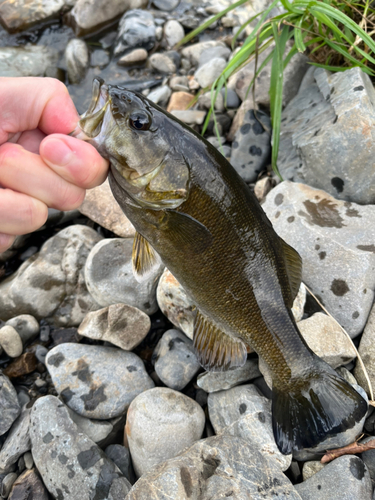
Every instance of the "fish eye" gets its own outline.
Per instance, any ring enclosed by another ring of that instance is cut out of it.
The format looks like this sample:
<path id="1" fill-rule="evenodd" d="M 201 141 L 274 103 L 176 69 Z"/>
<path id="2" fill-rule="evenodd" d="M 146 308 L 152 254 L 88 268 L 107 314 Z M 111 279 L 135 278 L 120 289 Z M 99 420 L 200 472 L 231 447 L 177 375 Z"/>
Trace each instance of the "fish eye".
<path id="1" fill-rule="evenodd" d="M 150 129 L 151 121 L 149 117 L 145 112 L 140 111 L 138 112 L 132 113 L 129 118 L 129 123 L 132 128 L 136 130 L 146 130 Z"/>

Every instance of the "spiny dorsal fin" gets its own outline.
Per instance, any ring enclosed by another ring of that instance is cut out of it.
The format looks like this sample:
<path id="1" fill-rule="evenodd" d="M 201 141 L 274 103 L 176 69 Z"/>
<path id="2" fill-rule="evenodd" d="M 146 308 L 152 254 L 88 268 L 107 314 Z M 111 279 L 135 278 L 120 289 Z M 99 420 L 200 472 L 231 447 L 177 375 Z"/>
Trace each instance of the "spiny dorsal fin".
<path id="1" fill-rule="evenodd" d="M 299 290 L 302 278 L 302 260 L 300 256 L 296 250 L 289 245 L 283 240 L 281 240 L 283 245 L 284 252 L 286 263 L 286 268 L 289 280 L 291 291 L 292 303 L 297 295 Z M 293 303 L 289 306 L 292 307 Z"/>
<path id="2" fill-rule="evenodd" d="M 147 279 L 153 271 L 157 269 L 161 262 L 161 260 L 158 254 L 143 236 L 136 232 L 135 237 L 133 242 L 132 257 L 132 263 L 133 273 L 138 282 L 141 282 Z"/>
<path id="3" fill-rule="evenodd" d="M 198 311 L 195 322 L 194 335 L 194 340 L 193 344 L 196 350 L 197 357 L 199 362 L 203 368 L 209 371 L 224 371 L 242 366 L 245 364 L 247 357 L 247 350 L 245 344 L 239 339 L 234 338 L 224 333 L 211 323 L 211 322 Z"/>

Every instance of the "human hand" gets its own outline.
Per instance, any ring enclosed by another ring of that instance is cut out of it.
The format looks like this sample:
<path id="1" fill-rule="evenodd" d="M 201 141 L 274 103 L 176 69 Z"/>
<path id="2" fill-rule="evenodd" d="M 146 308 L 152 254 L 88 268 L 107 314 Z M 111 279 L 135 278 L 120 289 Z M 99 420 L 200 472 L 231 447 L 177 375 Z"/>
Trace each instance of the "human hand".
<path id="1" fill-rule="evenodd" d="M 34 231 L 44 224 L 48 215 L 48 207 L 64 210 L 71 210 L 80 206 L 84 199 L 85 189 L 97 186 L 105 180 L 108 168 L 108 162 L 102 158 L 90 144 L 66 135 L 73 131 L 80 118 L 65 86 L 60 81 L 49 78 L 9 78 L 1 77 L 0 82 L 0 253 L 11 246 L 16 236 Z"/>

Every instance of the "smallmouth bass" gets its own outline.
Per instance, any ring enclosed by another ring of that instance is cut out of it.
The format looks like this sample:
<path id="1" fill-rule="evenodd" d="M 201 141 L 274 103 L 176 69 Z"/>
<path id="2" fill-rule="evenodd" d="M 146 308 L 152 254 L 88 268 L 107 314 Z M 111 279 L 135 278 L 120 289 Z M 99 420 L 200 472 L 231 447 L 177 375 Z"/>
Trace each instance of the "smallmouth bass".
<path id="1" fill-rule="evenodd" d="M 89 142 L 111 163 L 109 179 L 113 195 L 137 231 L 133 248 L 133 270 L 140 280 L 144 278 L 161 260 L 178 280 L 197 306 L 194 330 L 194 343 L 200 363 L 206 370 L 225 370 L 241 366 L 246 362 L 248 344 L 263 358 L 272 373 L 272 413 L 274 437 L 281 452 L 285 454 L 322 444 L 331 436 L 340 434 L 358 425 L 367 412 L 367 404 L 360 394 L 328 365 L 311 351 L 299 332 L 290 309 L 300 286 L 302 265 L 300 255 L 278 236 L 250 189 L 232 167 L 215 148 L 195 132 L 140 94 L 115 86 L 107 85 L 100 79 L 94 79 L 92 102 L 73 135 Z"/>

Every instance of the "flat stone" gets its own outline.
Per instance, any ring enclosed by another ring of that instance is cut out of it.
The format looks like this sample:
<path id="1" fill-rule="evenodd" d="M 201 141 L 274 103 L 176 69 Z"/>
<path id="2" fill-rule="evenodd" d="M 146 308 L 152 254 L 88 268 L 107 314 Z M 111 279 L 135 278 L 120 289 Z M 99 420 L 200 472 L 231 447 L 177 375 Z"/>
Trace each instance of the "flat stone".
<path id="1" fill-rule="evenodd" d="M 49 495 L 35 468 L 30 470 L 25 470 L 16 480 L 13 484 L 8 500 L 49 500 Z"/>
<path id="2" fill-rule="evenodd" d="M 198 82 L 201 88 L 205 88 L 210 86 L 222 73 L 226 66 L 226 60 L 220 57 L 216 57 L 207 62 L 203 65 L 198 68 L 194 75 L 195 78 Z"/>
<path id="3" fill-rule="evenodd" d="M 87 498 L 96 498 L 122 500 L 131 488 L 130 484 L 122 475 L 114 463 L 107 458 L 102 450 L 90 439 L 85 434 L 78 432 L 77 427 L 70 418 L 66 407 L 59 399 L 53 396 L 46 396 L 37 400 L 32 409 L 30 433 L 34 461 L 42 477 L 44 483 L 54 498 L 68 498 L 74 500 L 82 499 L 83 487 Z M 124 497 L 113 493 L 119 489 L 122 485 Z"/>
<path id="4" fill-rule="evenodd" d="M 143 64 L 147 59 L 148 55 L 148 53 L 145 49 L 141 48 L 137 49 L 135 49 L 123 56 L 118 60 L 117 64 L 121 66 L 130 66 L 139 64 Z"/>
<path id="5" fill-rule="evenodd" d="M 161 462 L 175 456 L 200 438 L 204 429 L 205 419 L 204 412 L 198 403 L 181 393 L 168 388 L 158 387 L 145 392 L 134 399 L 129 408 L 125 430 L 127 438 L 135 472 L 138 477 L 151 469 Z"/>
<path id="6" fill-rule="evenodd" d="M 34 1 L 30 2 L 26 0 L 19 0 L 16 2 L 9 2 L 4 0 L 0 2 L 0 19 L 1 23 L 9 33 L 25 30 L 40 22 L 49 20 L 58 16 L 60 12 L 66 4 L 65 0 L 51 0 L 47 2 L 38 2 Z"/>
<path id="7" fill-rule="evenodd" d="M 146 372 L 143 363 L 139 357 L 132 353 L 109 347 L 73 344 L 61 344 L 50 351 L 46 358 L 46 365 L 56 389 L 68 406 L 80 415 L 88 418 L 107 419 L 122 415 L 126 410 L 133 399 L 142 392 L 154 386 L 153 382 Z"/>
<path id="8" fill-rule="evenodd" d="M 109 422 L 105 421 L 90 419 L 82 416 L 72 410 L 71 408 L 67 407 L 69 415 L 72 420 L 77 426 L 79 431 L 82 432 L 91 439 L 94 443 L 99 443 L 106 439 L 113 429 L 113 425 Z"/>
<path id="9" fill-rule="evenodd" d="M 14 483 L 17 478 L 17 473 L 11 472 L 4 477 L 2 481 L 0 490 L 1 496 L 1 498 L 8 498 L 11 489 Z"/>
<path id="10" fill-rule="evenodd" d="M 185 123 L 189 125 L 195 125 L 193 124 L 202 125 L 206 115 L 206 111 L 194 110 L 190 109 L 185 111 L 179 110 L 172 110 L 171 113 L 174 116 L 178 119 Z"/>
<path id="11" fill-rule="evenodd" d="M 20 336 L 15 328 L 9 325 L 4 325 L 0 330 L 0 344 L 2 348 L 9 357 L 16 358 L 22 354 L 23 348 L 22 340 Z"/>
<path id="12" fill-rule="evenodd" d="M 171 95 L 171 89 L 167 86 L 169 85 L 162 85 L 162 86 L 155 89 L 151 91 L 147 98 L 156 104 L 161 105 L 159 106 L 165 107 L 167 104 Z"/>
<path id="13" fill-rule="evenodd" d="M 219 45 L 217 46 L 210 47 L 202 51 L 202 52 L 199 58 L 199 67 L 200 67 L 211 61 L 212 59 L 217 58 L 221 58 L 227 61 L 231 54 L 231 49 L 230 51 L 229 47 Z"/>
<path id="14" fill-rule="evenodd" d="M 107 341 L 127 351 L 133 350 L 136 346 L 140 344 L 150 330 L 151 322 L 148 315 L 136 308 L 125 304 L 115 304 L 96 311 L 89 312 L 77 330 L 79 334 L 95 340 Z"/>
<path id="15" fill-rule="evenodd" d="M 179 5 L 180 0 L 153 0 L 153 4 L 159 9 L 163 11 L 170 11 L 177 7 L 178 3 Z"/>
<path id="16" fill-rule="evenodd" d="M 50 76 L 57 77 L 57 65 L 59 58 L 59 52 L 53 48 L 44 46 L 27 46 L 25 47 L 0 47 L 0 74 L 5 77 L 23 77 L 30 76 L 39 77 Z M 6 4 L 3 1 L 2 5 Z"/>
<path id="17" fill-rule="evenodd" d="M 211 96 L 211 92 L 209 91 L 199 96 L 198 101 L 199 106 L 204 108 L 206 109 L 210 109 L 212 104 Z M 224 102 L 224 98 L 223 96 L 220 92 L 217 96 L 214 106 L 214 109 L 218 112 L 222 113 L 225 109 Z"/>
<path id="18" fill-rule="evenodd" d="M 137 48 L 142 48 L 148 51 L 153 48 L 156 40 L 155 25 L 152 13 L 145 10 L 137 9 L 128 10 L 122 17 L 118 27 L 117 41 L 115 45 L 114 54 L 117 56 L 122 54 L 127 51 Z"/>
<path id="19" fill-rule="evenodd" d="M 367 371 L 367 373 L 373 388 L 375 387 L 375 311 L 375 304 L 372 308 L 362 336 L 360 342 L 358 349 L 359 354 Z M 359 384 L 368 391 L 368 385 L 359 360 L 357 360 L 356 366 L 354 371 L 354 375 Z"/>
<path id="20" fill-rule="evenodd" d="M 259 377 L 261 374 L 258 368 L 258 359 L 248 359 L 242 367 L 223 372 L 206 372 L 199 375 L 197 379 L 197 385 L 202 389 L 208 393 L 211 393 L 226 390 Z"/>
<path id="21" fill-rule="evenodd" d="M 181 92 L 173 92 L 170 98 L 169 103 L 167 109 L 168 112 L 171 112 L 175 110 L 186 110 L 194 97 L 193 95 L 187 92 L 179 91 Z"/>
<path id="22" fill-rule="evenodd" d="M 164 73 L 169 74 L 175 73 L 177 70 L 176 64 L 175 64 L 174 60 L 165 53 L 155 53 L 149 58 L 149 62 L 152 68 L 160 73 Z"/>
<path id="23" fill-rule="evenodd" d="M 263 208 L 273 224 L 276 231 L 283 239 L 299 252 L 303 260 L 302 279 L 337 321 L 342 325 L 352 338 L 362 332 L 374 300 L 375 276 L 375 231 L 373 223 L 375 215 L 375 209 L 372 205 L 362 206 L 338 200 L 326 193 L 301 184 L 284 181 L 273 189 L 267 196 Z"/>
<path id="24" fill-rule="evenodd" d="M 65 50 L 65 60 L 67 68 L 69 82 L 72 84 L 77 84 L 81 82 L 84 78 L 89 64 L 89 51 L 87 46 L 84 40 L 78 38 L 69 40 Z"/>
<path id="25" fill-rule="evenodd" d="M 11 465 L 15 464 L 22 455 L 31 449 L 31 444 L 29 435 L 30 415 L 30 409 L 24 408 L 13 424 L 0 451 L 0 470 L 8 470 Z"/>
<path id="26" fill-rule="evenodd" d="M 164 36 L 168 46 L 171 48 L 173 47 L 184 38 L 185 34 L 184 29 L 178 21 L 174 20 L 170 20 L 165 23 L 164 28 Z"/>
<path id="27" fill-rule="evenodd" d="M 11 379 L 26 375 L 33 372 L 36 369 L 38 361 L 34 353 L 32 352 L 26 352 L 10 363 L 3 371 L 4 375 L 5 375 Z"/>
<path id="28" fill-rule="evenodd" d="M 39 323 L 33 316 L 27 314 L 23 315 L 19 315 L 7 321 L 6 324 L 12 326 L 18 333 L 21 338 L 22 342 L 25 343 L 29 341 L 34 339 L 39 333 L 40 328 Z"/>
<path id="29" fill-rule="evenodd" d="M 18 416 L 21 410 L 17 397 L 17 393 L 12 384 L 7 376 L 0 372 L 0 410 L 1 414 L 0 425 L 0 437 L 7 432 L 12 425 L 15 420 Z"/>
<path id="30" fill-rule="evenodd" d="M 220 41 L 211 40 L 197 43 L 183 48 L 181 52 L 182 56 L 190 61 L 193 66 L 198 66 L 200 57 L 203 51 L 209 48 L 218 46 L 225 47 L 227 46 L 224 43 Z"/>

